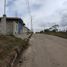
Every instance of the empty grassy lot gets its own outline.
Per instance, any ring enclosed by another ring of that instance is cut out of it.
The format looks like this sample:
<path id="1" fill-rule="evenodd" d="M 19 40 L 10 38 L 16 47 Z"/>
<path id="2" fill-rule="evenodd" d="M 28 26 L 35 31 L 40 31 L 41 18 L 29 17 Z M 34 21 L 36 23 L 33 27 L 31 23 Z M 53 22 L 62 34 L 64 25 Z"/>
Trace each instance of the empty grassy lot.
<path id="1" fill-rule="evenodd" d="M 67 40 L 67 32 L 46 32 L 45 34 L 53 35 L 58 36 L 64 38 L 66 38 Z"/>
<path id="2" fill-rule="evenodd" d="M 25 40 L 23 40 L 19 38 L 17 38 L 13 36 L 0 36 L 0 67 L 6 67 L 4 65 L 6 64 L 9 58 L 7 57 L 9 57 L 12 52 L 13 54 L 13 51 L 16 47 L 21 48 L 25 49 L 24 48 L 25 43 L 26 44 Z"/>

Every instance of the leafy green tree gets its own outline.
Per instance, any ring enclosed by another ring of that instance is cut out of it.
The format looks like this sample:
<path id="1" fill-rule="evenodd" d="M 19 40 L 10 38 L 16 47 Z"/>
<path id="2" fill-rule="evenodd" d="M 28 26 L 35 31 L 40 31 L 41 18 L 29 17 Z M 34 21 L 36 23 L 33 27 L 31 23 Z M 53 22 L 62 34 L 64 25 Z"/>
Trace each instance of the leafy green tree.
<path id="1" fill-rule="evenodd" d="M 48 29 L 53 32 L 58 32 L 58 29 L 59 25 L 54 25 L 50 28 Z"/>
<path id="2" fill-rule="evenodd" d="M 49 29 L 45 29 L 44 32 L 49 32 L 50 30 Z"/>

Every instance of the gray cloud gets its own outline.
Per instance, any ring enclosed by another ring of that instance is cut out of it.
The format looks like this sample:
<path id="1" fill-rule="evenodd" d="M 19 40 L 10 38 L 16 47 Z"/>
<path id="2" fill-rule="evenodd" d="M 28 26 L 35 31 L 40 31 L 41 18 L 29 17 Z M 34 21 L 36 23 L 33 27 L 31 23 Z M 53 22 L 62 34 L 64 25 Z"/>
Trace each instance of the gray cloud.
<path id="1" fill-rule="evenodd" d="M 65 16 L 67 13 L 67 0 L 29 0 L 30 2 L 31 13 L 33 17 L 33 27 L 35 31 L 39 30 L 38 31 L 44 28 L 44 26 L 47 27 L 49 27 L 53 25 L 54 24 L 59 24 L 65 27 L 67 24 L 67 19 L 63 19 L 63 17 L 67 18 Z M 16 14 L 17 12 L 17 16 L 22 17 L 20 18 L 24 18 L 23 19 L 26 24 L 26 26 L 30 28 L 30 23 L 31 25 L 30 21 L 30 17 L 28 12 L 26 0 L 8 0 L 7 3 L 7 16 L 16 16 Z M 3 13 L 3 0 L 0 0 L 0 15 L 4 14 Z"/>

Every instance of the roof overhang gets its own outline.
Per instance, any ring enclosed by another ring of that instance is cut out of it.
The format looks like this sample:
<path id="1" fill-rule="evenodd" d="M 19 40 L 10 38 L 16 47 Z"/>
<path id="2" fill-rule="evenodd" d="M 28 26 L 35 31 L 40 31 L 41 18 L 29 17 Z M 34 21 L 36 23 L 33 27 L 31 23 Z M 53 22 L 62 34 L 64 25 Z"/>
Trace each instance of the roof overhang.
<path id="1" fill-rule="evenodd" d="M 6 20 L 9 21 L 18 21 L 24 25 L 25 25 L 22 19 L 21 18 L 13 17 L 6 17 Z M 0 22 L 1 20 L 1 19 L 4 17 L 0 17 Z"/>

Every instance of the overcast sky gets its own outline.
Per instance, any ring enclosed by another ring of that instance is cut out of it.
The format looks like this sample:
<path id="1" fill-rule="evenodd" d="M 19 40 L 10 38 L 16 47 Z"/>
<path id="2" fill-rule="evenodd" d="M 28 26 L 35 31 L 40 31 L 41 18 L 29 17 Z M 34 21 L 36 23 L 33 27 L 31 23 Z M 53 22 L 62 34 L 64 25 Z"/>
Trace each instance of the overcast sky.
<path id="1" fill-rule="evenodd" d="M 67 26 L 67 21 L 66 23 L 67 20 L 65 19 L 64 21 L 63 17 L 66 17 L 67 19 L 67 0 L 29 0 L 31 12 L 33 20 L 33 25 L 34 31 L 38 31 L 43 29 L 47 27 L 49 27 L 55 24 L 62 24 L 62 26 Z M 7 8 L 6 12 L 7 16 L 14 16 L 21 17 L 24 21 L 26 25 L 26 26 L 30 28 L 30 17 L 28 12 L 27 3 L 28 0 L 7 0 Z M 4 0 L 0 0 L 0 16 L 2 16 L 4 12 L 4 6 L 3 8 L 4 2 Z"/>

